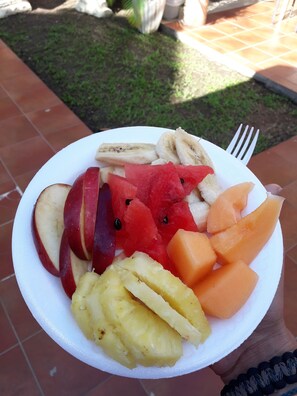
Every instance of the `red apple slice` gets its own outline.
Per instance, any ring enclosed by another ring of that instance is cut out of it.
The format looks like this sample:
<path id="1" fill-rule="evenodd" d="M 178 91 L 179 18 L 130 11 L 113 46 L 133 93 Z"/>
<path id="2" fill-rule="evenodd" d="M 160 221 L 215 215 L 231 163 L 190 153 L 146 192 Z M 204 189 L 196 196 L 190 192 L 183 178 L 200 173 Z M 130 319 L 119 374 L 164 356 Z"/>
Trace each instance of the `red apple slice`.
<path id="1" fill-rule="evenodd" d="M 84 212 L 84 237 L 86 249 L 90 255 L 92 254 L 93 248 L 94 235 L 97 209 L 99 192 L 100 174 L 100 167 L 91 167 L 86 170 L 84 177 L 83 190 L 83 194 L 84 206 L 83 204 Z"/>
<path id="2" fill-rule="evenodd" d="M 71 186 L 58 183 L 49 186 L 42 191 L 37 200 L 34 208 L 32 221 L 34 242 L 41 262 L 48 272 L 55 276 L 59 276 L 59 252 L 62 235 L 64 228 L 63 215 L 64 205 L 67 197 L 70 190 Z"/>
<path id="3" fill-rule="evenodd" d="M 68 239 L 70 247 L 77 257 L 83 260 L 87 260 L 91 257 L 86 248 L 84 234 L 84 204 L 83 195 L 84 173 L 79 176 L 75 180 L 69 193 L 66 200 L 64 210 L 64 225 L 67 232 Z"/>
<path id="4" fill-rule="evenodd" d="M 115 256 L 116 244 L 116 239 L 114 223 L 114 217 L 111 198 L 111 192 L 108 184 L 105 183 L 100 189 L 99 196 L 95 228 L 93 252 L 93 258 L 92 262 L 94 270 L 99 274 L 102 274 L 105 270 L 112 262 Z"/>
<path id="5" fill-rule="evenodd" d="M 59 260 L 60 270 L 60 277 L 63 288 L 68 297 L 71 298 L 76 289 L 78 283 L 81 276 L 87 272 L 90 262 L 82 260 L 77 257 L 70 248 L 66 231 L 64 230 L 61 241 L 60 250 Z"/>

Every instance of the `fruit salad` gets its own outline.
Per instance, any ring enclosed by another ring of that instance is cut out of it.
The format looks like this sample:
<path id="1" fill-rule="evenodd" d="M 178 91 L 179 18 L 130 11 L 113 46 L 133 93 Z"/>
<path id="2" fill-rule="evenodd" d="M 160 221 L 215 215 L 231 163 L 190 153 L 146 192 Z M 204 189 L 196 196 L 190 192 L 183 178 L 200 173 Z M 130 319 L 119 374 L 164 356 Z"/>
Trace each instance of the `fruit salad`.
<path id="1" fill-rule="evenodd" d="M 283 199 L 270 195 L 256 210 L 244 217 L 242 213 L 253 185 L 249 182 L 240 184 L 223 191 L 218 182 L 213 162 L 196 138 L 179 128 L 174 132 L 164 132 L 156 144 L 115 143 L 101 144 L 96 151 L 97 166 L 89 167 L 77 177 L 72 185 L 58 183 L 50 185 L 40 193 L 33 210 L 33 235 L 40 261 L 52 275 L 60 277 L 63 290 L 72 299 L 71 310 L 79 326 L 87 338 L 92 340 L 110 356 L 126 367 L 132 368 L 139 364 L 145 366 L 173 366 L 182 354 L 182 340 L 187 341 L 198 347 L 209 335 L 211 331 L 207 317 L 212 316 L 227 320 L 243 306 L 251 294 L 258 280 L 258 275 L 248 266 L 270 238 L 279 217 Z M 130 334 L 132 326 L 139 336 Z"/>

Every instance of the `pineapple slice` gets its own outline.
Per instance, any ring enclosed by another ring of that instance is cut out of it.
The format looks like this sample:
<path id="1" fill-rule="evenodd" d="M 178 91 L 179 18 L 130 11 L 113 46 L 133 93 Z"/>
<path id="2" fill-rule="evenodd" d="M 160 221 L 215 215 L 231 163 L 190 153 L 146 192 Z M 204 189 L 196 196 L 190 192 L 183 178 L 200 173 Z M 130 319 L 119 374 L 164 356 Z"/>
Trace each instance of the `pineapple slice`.
<path id="1" fill-rule="evenodd" d="M 182 354 L 182 340 L 179 334 L 158 316 L 147 307 L 131 295 L 124 286 L 120 277 L 113 264 L 101 276 L 101 282 L 103 286 L 100 292 L 100 301 L 103 311 L 111 325 L 118 336 L 134 357 L 136 361 L 144 366 L 173 366 Z"/>
<path id="2" fill-rule="evenodd" d="M 138 364 L 145 366 L 173 366 L 182 355 L 182 337 L 196 346 L 210 334 L 210 327 L 198 300 L 191 289 L 159 264 L 144 253 L 137 252 L 129 258 L 118 261 L 107 268 L 105 272 L 100 276 L 93 272 L 89 272 L 82 276 L 75 292 L 72 297 L 71 309 L 78 324 L 86 337 L 92 340 L 114 359 L 128 368 L 134 368 Z"/>
<path id="3" fill-rule="evenodd" d="M 121 269 L 117 269 L 126 289 L 141 301 L 180 334 L 182 338 L 190 342 L 196 346 L 198 346 L 200 342 L 201 336 L 200 332 L 183 316 L 176 311 L 158 294 L 129 271 Z"/>
<path id="4" fill-rule="evenodd" d="M 86 301 L 86 297 L 90 294 L 95 284 L 99 277 L 96 273 L 92 272 L 86 272 L 80 279 L 75 292 L 72 297 L 71 310 L 74 317 L 80 328 L 88 339 L 92 339 L 93 335 L 92 329 L 90 325 L 91 319 L 89 312 L 87 309 Z"/>
<path id="5" fill-rule="evenodd" d="M 91 318 L 90 327 L 91 325 L 92 331 L 93 339 L 98 346 L 102 347 L 106 354 L 126 367 L 131 368 L 129 369 L 136 367 L 135 359 L 123 343 L 112 325 L 108 321 L 104 313 L 100 302 L 101 290 L 103 285 L 99 276 L 98 277 L 98 281 L 94 286 L 91 293 L 86 298 L 86 306 Z"/>
<path id="6" fill-rule="evenodd" d="M 71 310 L 79 326 L 87 338 L 92 340 L 98 345 L 110 356 L 128 368 L 132 368 L 136 366 L 135 360 L 113 330 L 112 326 L 108 322 L 102 310 L 100 302 L 100 276 L 93 272 L 88 272 L 81 277 L 76 290 L 72 297 Z"/>
<path id="7" fill-rule="evenodd" d="M 136 252 L 130 257 L 116 264 L 117 265 L 122 268 L 132 272 L 137 278 L 158 294 L 176 311 L 187 319 L 201 334 L 201 342 L 204 342 L 209 335 L 211 331 L 209 323 L 205 315 L 197 298 L 191 289 L 185 285 L 182 281 L 163 268 L 162 265 L 150 258 L 146 253 Z"/>

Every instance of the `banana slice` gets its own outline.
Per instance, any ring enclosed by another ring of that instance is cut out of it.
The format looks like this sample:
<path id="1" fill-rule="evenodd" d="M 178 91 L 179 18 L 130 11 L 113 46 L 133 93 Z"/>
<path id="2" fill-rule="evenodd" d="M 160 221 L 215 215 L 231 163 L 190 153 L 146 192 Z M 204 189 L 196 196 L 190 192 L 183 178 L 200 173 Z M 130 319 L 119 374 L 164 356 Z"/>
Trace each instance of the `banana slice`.
<path id="1" fill-rule="evenodd" d="M 180 128 L 178 128 L 175 133 L 176 137 L 176 149 L 180 159 L 181 163 L 185 165 L 208 165 L 214 169 L 214 166 L 212 160 L 197 139 Z M 206 176 L 198 186 L 200 192 L 202 197 L 207 203 L 211 205 L 222 191 L 215 174 L 211 174 Z"/>
<path id="2" fill-rule="evenodd" d="M 100 301 L 104 313 L 123 343 L 128 349 L 137 362 L 145 366 L 173 366 L 182 354 L 182 343 L 180 335 L 165 322 L 142 303 L 133 297 L 124 286 L 118 273 L 112 264 L 103 274 L 101 278 L 105 286 L 104 290 L 101 290 Z"/>
<path id="3" fill-rule="evenodd" d="M 158 294 L 133 274 L 129 271 L 121 269 L 119 273 L 124 285 L 128 291 L 141 301 L 180 334 L 182 338 L 198 347 L 201 339 L 201 333 L 183 316 L 176 311 Z"/>
<path id="4" fill-rule="evenodd" d="M 131 257 L 126 259 L 121 262 L 117 263 L 118 266 L 129 271 L 165 300 L 171 307 L 174 310 L 188 320 L 201 334 L 201 342 L 205 341 L 210 334 L 210 325 L 205 315 L 197 298 L 191 289 L 185 285 L 182 281 L 163 268 L 162 265 L 150 258 L 146 253 L 136 252 Z"/>
<path id="5" fill-rule="evenodd" d="M 154 144 L 144 143 L 103 143 L 98 148 L 95 156 L 96 160 L 113 165 L 123 165 L 127 163 L 145 164 L 149 164 L 158 158 Z"/>
<path id="6" fill-rule="evenodd" d="M 175 164 L 179 164 L 180 162 L 179 156 L 178 156 L 176 148 L 175 139 L 175 133 L 170 131 L 166 132 L 164 132 L 159 139 L 156 145 L 156 151 L 159 157 L 167 162 L 171 162 Z"/>
<path id="7" fill-rule="evenodd" d="M 100 184 L 102 185 L 108 181 L 108 175 L 110 174 L 114 174 L 120 176 L 125 177 L 125 170 L 123 166 L 107 166 L 105 167 L 101 167 L 100 170 Z"/>
<path id="8" fill-rule="evenodd" d="M 202 232 L 206 231 L 207 227 L 207 219 L 210 207 L 210 206 L 207 202 L 203 201 L 197 201 L 189 204 L 189 208 L 191 212 L 199 231 Z"/>
<path id="9" fill-rule="evenodd" d="M 222 192 L 222 190 L 217 181 L 215 174 L 208 174 L 198 185 L 198 187 L 204 200 L 211 206 Z"/>
<path id="10" fill-rule="evenodd" d="M 212 161 L 205 150 L 196 138 L 185 131 L 181 128 L 178 128 L 175 133 L 175 138 L 176 150 L 181 163 L 185 165 L 206 165 L 214 168 Z"/>
<path id="11" fill-rule="evenodd" d="M 158 159 L 152 162 L 151 165 L 163 165 L 169 162 L 164 159 L 160 158 L 158 158 Z"/>
<path id="12" fill-rule="evenodd" d="M 199 202 L 203 201 L 201 194 L 198 188 L 196 188 L 189 193 L 184 199 L 189 204 L 196 203 L 194 202 Z"/>

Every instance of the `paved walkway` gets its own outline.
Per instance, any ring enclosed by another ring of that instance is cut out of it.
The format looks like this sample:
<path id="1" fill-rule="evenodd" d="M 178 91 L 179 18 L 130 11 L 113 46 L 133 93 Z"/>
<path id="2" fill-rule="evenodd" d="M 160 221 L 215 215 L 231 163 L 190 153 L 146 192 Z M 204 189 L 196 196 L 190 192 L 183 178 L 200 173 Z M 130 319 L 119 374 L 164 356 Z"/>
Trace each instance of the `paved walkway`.
<path id="1" fill-rule="evenodd" d="M 11 234 L 15 212 L 22 194 L 30 180 L 41 166 L 59 150 L 74 141 L 92 133 L 31 70 L 0 40 L 0 256 L 1 260 L 0 271 L 0 394 L 5 396 L 26 395 L 53 395 L 66 396 L 97 395 L 104 396 L 126 394 L 130 396 L 181 396 L 218 396 L 222 385 L 220 379 L 216 377 L 209 368 L 189 375 L 166 380 L 135 380 L 113 376 L 92 368 L 84 364 L 72 357 L 51 340 L 34 319 L 25 304 L 19 291 L 14 274 L 11 253 Z M 297 136 L 252 158 L 249 167 L 263 183 L 276 182 L 283 186 L 283 194 L 286 198 L 281 217 L 284 238 L 285 252 L 285 307 L 286 323 L 297 337 L 297 318 L 296 311 L 297 291 L 296 287 L 297 269 Z"/>
<path id="2" fill-rule="evenodd" d="M 252 77 L 264 83 L 269 87 L 289 97 L 297 103 L 297 36 L 296 32 L 297 26 L 297 12 L 296 7 L 290 18 L 286 14 L 286 18 L 279 26 L 272 25 L 272 17 L 275 4 L 275 0 L 265 0 L 252 5 L 227 10 L 219 12 L 219 8 L 216 12 L 208 14 L 206 25 L 199 28 L 183 28 L 178 21 L 163 21 L 161 28 L 167 33 L 175 36 L 182 41 L 196 48 L 207 56 L 218 61 L 247 76 Z"/>

